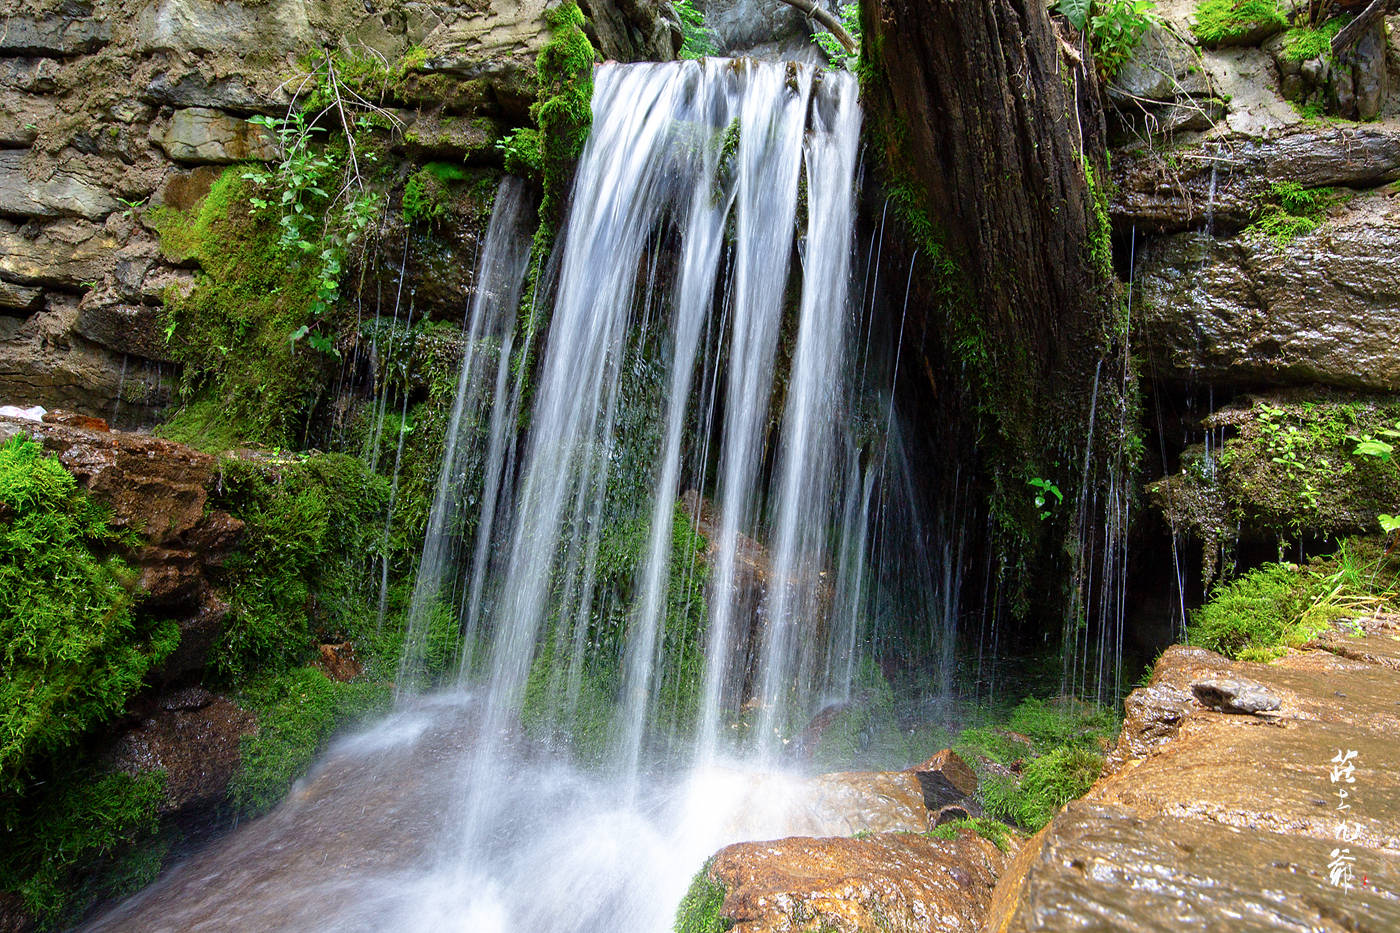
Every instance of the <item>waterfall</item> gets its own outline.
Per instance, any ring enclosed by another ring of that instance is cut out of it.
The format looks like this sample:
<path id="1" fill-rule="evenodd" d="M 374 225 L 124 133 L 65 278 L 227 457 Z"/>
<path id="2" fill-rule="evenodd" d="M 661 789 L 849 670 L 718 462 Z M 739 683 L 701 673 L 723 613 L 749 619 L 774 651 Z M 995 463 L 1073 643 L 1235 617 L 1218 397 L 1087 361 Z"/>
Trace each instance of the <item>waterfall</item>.
<path id="1" fill-rule="evenodd" d="M 431 614 L 453 571 L 470 579 L 466 629 L 490 644 L 483 687 L 482 733 L 488 746 L 519 718 L 531 679 L 547 681 L 545 718 L 568 723 L 598 666 L 599 644 L 613 638 L 616 670 L 610 759 L 622 775 L 637 775 L 651 752 L 677 737 L 658 721 L 686 718 L 700 760 L 721 754 L 745 702 L 758 710 L 742 746 L 772 756 L 826 695 L 843 693 L 857 639 L 859 596 L 832 576 L 837 570 L 860 581 L 862 560 L 834 560 L 833 527 L 858 537 L 852 508 L 869 513 L 869 480 L 845 467 L 853 450 L 844 407 L 850 394 L 843 352 L 852 329 L 849 302 L 859 111 L 854 77 L 793 65 L 708 60 L 701 62 L 602 66 L 595 79 L 594 127 L 579 164 L 568 217 L 560 237 L 556 296 L 533 388 L 533 406 L 517 475 L 505 476 L 499 454 L 519 395 L 504 380 L 511 329 L 503 325 L 526 261 L 508 246 L 514 200 L 503 190 L 487 237 L 447 448 L 415 593 L 403 682 L 419 663 Z M 667 622 L 677 522 L 698 523 L 709 501 L 697 495 L 690 515 L 680 505 L 684 490 L 713 491 L 704 628 L 681 647 Z M 641 532 L 621 632 L 599 632 L 598 616 L 613 595 L 599 591 L 599 561 L 620 522 Z M 453 494 L 462 477 L 463 423 L 492 399 L 484 492 L 477 498 Z M 466 498 L 483 503 L 473 561 L 453 563 L 446 534 Z M 667 676 L 683 652 L 691 661 L 700 692 L 684 715 L 667 708 Z M 742 592 L 755 573 L 747 565 L 759 540 L 768 544 L 762 596 Z M 478 347 L 491 336 L 500 342 L 495 390 L 488 389 Z M 841 621 L 830 618 L 835 589 L 841 588 Z M 640 397 L 656 403 L 635 417 Z"/>
<path id="2" fill-rule="evenodd" d="M 217 915 L 227 929 L 544 931 L 665 931 L 695 869 L 720 846 L 740 840 L 852 831 L 818 783 L 803 783 L 799 739 L 814 714 L 855 697 L 858 678 L 869 676 L 871 618 L 917 611 L 952 630 L 956 593 L 940 592 L 935 565 L 953 557 L 925 545 L 922 514 L 912 505 L 914 465 L 898 437 L 893 372 L 876 344 L 853 266 L 859 110 L 855 77 L 797 65 L 714 60 L 602 66 L 596 71 L 592 126 L 553 256 L 530 256 L 531 203 L 517 180 L 501 183 L 463 328 L 464 353 L 414 593 L 393 716 L 334 747 L 300 792 L 208 859 L 239 882 L 228 888 L 201 884 L 199 862 L 123 907 L 107 929 L 188 929 L 193 917 Z M 442 619 L 455 622 L 465 639 L 458 681 L 444 692 L 423 693 Z M 242 853 L 285 848 L 292 861 L 269 870 Z M 906 590 L 888 585 L 883 565 L 917 568 Z M 520 309 L 528 269 L 535 268 L 535 308 Z"/>

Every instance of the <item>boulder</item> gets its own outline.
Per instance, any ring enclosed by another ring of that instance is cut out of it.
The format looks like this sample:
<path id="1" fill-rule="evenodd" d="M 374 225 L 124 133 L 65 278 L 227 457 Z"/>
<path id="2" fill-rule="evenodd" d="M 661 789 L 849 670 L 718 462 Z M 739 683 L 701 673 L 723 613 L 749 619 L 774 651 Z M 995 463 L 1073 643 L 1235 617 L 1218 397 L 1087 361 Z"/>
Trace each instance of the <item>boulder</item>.
<path id="1" fill-rule="evenodd" d="M 1200 65 L 1195 49 L 1163 26 L 1154 25 L 1145 34 L 1132 55 L 1108 85 L 1107 92 L 1110 101 L 1121 108 L 1135 108 L 1152 101 L 1169 102 L 1185 98 L 1210 96 L 1212 92 L 1209 78 Z"/>
<path id="2" fill-rule="evenodd" d="M 950 749 L 945 749 L 938 752 L 924 763 L 911 769 L 919 783 L 926 808 L 932 812 L 951 804 L 976 794 L 978 783 L 976 774 L 963 759 Z"/>
<path id="3" fill-rule="evenodd" d="M 1359 197 L 1317 230 L 1280 244 L 1261 234 L 1222 240 L 1201 233 L 1184 233 L 1157 241 L 1143 250 L 1134 276 L 1135 306 L 1140 312 L 1146 349 L 1159 375 L 1186 381 L 1223 383 L 1316 384 L 1359 389 L 1400 390 L 1400 208 L 1386 196 Z"/>
<path id="4" fill-rule="evenodd" d="M 221 164 L 249 160 L 273 161 L 279 156 L 276 140 L 267 128 L 221 111 L 203 107 L 191 107 L 175 111 L 168 124 L 162 129 L 152 128 L 151 139 L 176 162 Z"/>
<path id="5" fill-rule="evenodd" d="M 0 280 L 0 312 L 27 312 L 37 308 L 42 294 L 42 289 L 21 285 L 11 282 Z"/>
<path id="6" fill-rule="evenodd" d="M 1203 705 L 1223 712 L 1250 714 L 1277 710 L 1281 704 L 1280 698 L 1266 687 L 1253 681 L 1239 678 L 1197 680 L 1190 684 L 1192 693 Z"/>
<path id="7" fill-rule="evenodd" d="M 62 219 L 41 226 L 29 225 L 20 226 L 0 219 L 0 277 L 27 285 L 50 285 L 77 291 L 84 283 L 99 281 L 109 266 L 116 251 L 124 245 L 124 240 L 116 231 L 81 220 Z"/>
<path id="8" fill-rule="evenodd" d="M 1109 215 L 1121 233 L 1136 227 L 1139 233 L 1182 231 L 1210 223 L 1220 230 L 1238 229 L 1255 220 L 1261 201 L 1276 182 L 1293 182 L 1306 189 L 1325 186 L 1374 187 L 1400 178 L 1400 127 L 1303 124 L 1274 135 L 1259 137 L 1232 135 L 1162 152 L 1146 149 L 1115 153 L 1112 163 L 1113 190 Z"/>
<path id="9" fill-rule="evenodd" d="M 1317 640 L 1322 649 L 1291 653 L 1272 665 L 1232 662 L 1201 649 L 1171 648 L 1157 662 L 1150 685 L 1129 695 L 1124 732 L 1099 784 L 1082 800 L 1071 803 L 1021 851 L 999 885 L 985 929 L 999 933 L 1088 928 L 1126 931 L 1276 929 L 1301 930 L 1400 929 L 1400 900 L 1390 879 L 1400 877 L 1400 746 L 1394 741 L 1400 680 L 1400 626 L 1394 618 L 1366 616 Z M 1278 712 L 1267 720 L 1217 711 L 1188 699 L 1193 682 L 1230 679 L 1254 682 L 1279 700 Z M 1350 783 L 1336 772 L 1339 750 L 1354 752 Z M 1336 866 L 1352 871 L 1345 880 Z"/>
<path id="10" fill-rule="evenodd" d="M 795 930 L 828 930 L 843 933 L 877 930 L 893 933 L 977 929 L 990 903 L 993 888 L 1009 856 L 987 840 L 965 829 L 950 841 L 909 834 L 879 834 L 865 839 L 800 837 L 732 845 L 714 855 L 707 876 L 725 890 L 720 915 L 735 933 L 784 933 Z"/>

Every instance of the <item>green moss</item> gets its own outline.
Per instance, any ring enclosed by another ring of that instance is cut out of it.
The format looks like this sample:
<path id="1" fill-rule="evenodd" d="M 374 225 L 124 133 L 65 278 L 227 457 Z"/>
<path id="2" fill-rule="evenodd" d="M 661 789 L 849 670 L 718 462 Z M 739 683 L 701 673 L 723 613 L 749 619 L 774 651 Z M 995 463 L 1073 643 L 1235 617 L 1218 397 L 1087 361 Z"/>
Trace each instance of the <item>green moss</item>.
<path id="1" fill-rule="evenodd" d="M 723 903 L 726 893 L 725 887 L 710 877 L 709 872 L 711 863 L 707 862 L 695 876 L 685 896 L 678 907 L 674 928 L 675 933 L 723 933 L 734 926 L 734 920 L 723 916 Z"/>
<path id="2" fill-rule="evenodd" d="M 551 34 L 550 40 L 540 52 L 536 62 L 539 98 L 530 110 L 539 130 L 539 159 L 544 191 L 540 209 L 541 225 L 552 232 L 562 220 L 564 206 L 576 162 L 581 153 L 591 125 L 592 69 L 596 54 L 582 27 L 586 21 L 575 0 L 566 1 L 546 14 Z"/>
<path id="3" fill-rule="evenodd" d="M 182 394 L 200 407 L 192 412 L 178 411 L 165 431 L 204 449 L 240 442 L 289 447 L 323 390 L 329 357 L 289 338 L 309 321 L 318 288 L 306 263 L 280 246 L 277 221 L 251 205 L 252 190 L 238 165 L 224 171 L 202 202 L 187 215 L 167 209 L 149 212 L 148 220 L 159 233 L 163 252 L 171 261 L 199 263 L 194 288 L 184 295 L 173 289 L 165 297 L 167 333 L 172 355 L 182 366 Z"/>
<path id="4" fill-rule="evenodd" d="M 440 221 L 447 213 L 453 184 L 468 180 L 472 176 L 463 165 L 435 161 L 427 163 L 410 175 L 405 183 L 401 204 L 401 213 L 406 223 L 424 222 L 431 223 Z"/>
<path id="5" fill-rule="evenodd" d="M 1350 17 L 1338 17 L 1330 20 L 1319 27 L 1301 26 L 1289 30 L 1286 34 L 1283 55 L 1285 59 L 1299 62 L 1317 58 L 1324 58 L 1331 62 L 1331 41 L 1345 24 L 1350 21 Z"/>
<path id="6" fill-rule="evenodd" d="M 994 844 L 999 850 L 1006 852 L 1014 832 L 1010 826 L 998 820 L 984 817 L 958 819 L 935 827 L 926 834 L 930 837 L 950 841 L 957 838 L 959 830 L 971 830 Z"/>
<path id="7" fill-rule="evenodd" d="M 218 573 L 219 582 L 227 589 L 230 612 L 208 664 L 216 676 L 238 683 L 257 672 L 280 671 L 307 659 L 318 642 L 361 638 L 376 622 L 379 562 L 388 491 L 386 478 L 369 472 L 361 460 L 341 454 L 316 454 L 304 459 L 244 460 L 229 458 L 221 461 L 219 489 L 214 502 L 242 518 L 246 526 L 239 547 Z"/>
<path id="8" fill-rule="evenodd" d="M 1197 7 L 1191 31 L 1202 44 L 1209 47 L 1239 43 L 1247 37 L 1267 28 L 1278 32 L 1287 27 L 1287 20 L 1276 0 L 1204 0 Z"/>
<path id="9" fill-rule="evenodd" d="M 1100 751 L 1067 744 L 1028 761 L 1018 779 L 995 777 L 985 781 L 981 789 L 987 814 L 1011 820 L 1031 831 L 1037 831 L 1048 823 L 1064 804 L 1081 796 L 1088 791 L 1101 772 L 1104 758 Z"/>
<path id="10" fill-rule="evenodd" d="M 106 510 L 89 498 L 57 459 L 43 454 L 38 444 L 19 434 L 0 446 L 0 594 L 0 719 L 0 795 L 21 792 L 28 784 L 30 770 L 37 760 L 64 753 L 92 728 L 118 715 L 151 669 L 174 649 L 180 635 L 172 621 L 151 619 L 136 609 L 136 575 L 112 550 L 127 539 L 108 526 Z"/>
<path id="11" fill-rule="evenodd" d="M 1312 232 L 1321 226 L 1323 216 L 1328 209 L 1349 199 L 1354 192 L 1326 187 L 1305 189 L 1296 182 L 1274 182 L 1266 196 L 1261 199 L 1256 220 L 1246 229 L 1246 233 L 1266 237 L 1280 247 L 1300 236 Z"/>
<path id="12" fill-rule="evenodd" d="M 164 793 L 165 773 L 155 772 L 133 775 L 103 771 L 88 762 L 76 765 L 69 761 L 42 786 L 23 796 L 0 795 L 0 891 L 14 892 L 42 930 L 69 924 L 101 897 L 125 895 L 149 882 L 159 870 L 165 848 L 153 842 L 157 827 L 157 809 Z"/>
<path id="13" fill-rule="evenodd" d="M 242 739 L 240 768 L 229 786 L 229 803 L 238 814 L 253 817 L 272 808 L 288 791 L 295 780 L 303 774 L 330 737 L 339 729 L 387 707 L 392 695 L 387 683 L 332 681 L 316 668 L 303 667 L 259 679 L 245 687 L 239 694 L 239 703 L 258 715 L 258 731 Z"/>

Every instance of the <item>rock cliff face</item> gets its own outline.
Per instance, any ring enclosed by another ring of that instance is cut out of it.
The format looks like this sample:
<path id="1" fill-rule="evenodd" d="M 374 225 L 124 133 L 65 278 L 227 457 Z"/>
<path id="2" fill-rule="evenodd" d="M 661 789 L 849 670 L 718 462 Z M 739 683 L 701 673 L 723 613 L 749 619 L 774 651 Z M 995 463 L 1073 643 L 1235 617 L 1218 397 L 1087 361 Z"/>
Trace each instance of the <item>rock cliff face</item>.
<path id="1" fill-rule="evenodd" d="M 1002 932 L 1094 927 L 1126 931 L 1182 929 L 1380 930 L 1400 927 L 1400 748 L 1393 739 L 1400 724 L 1400 626 L 1393 617 L 1361 619 L 1321 636 L 1312 650 L 1293 652 L 1273 665 L 1231 662 L 1204 649 L 1173 647 L 1158 662 L 1150 684 L 1127 697 L 1124 729 L 1100 783 L 1083 799 L 1072 803 L 1018 855 L 997 890 L 988 929 Z M 1278 707 L 1252 714 L 1224 709 L 1207 686 L 1226 680 L 1240 682 Z"/>
<path id="2" fill-rule="evenodd" d="M 198 0 L 3 0 L 0 37 L 0 401 L 75 409 L 123 424 L 147 424 L 170 402 L 175 370 L 168 363 L 161 313 L 162 297 L 169 288 L 187 289 L 191 270 L 164 257 L 148 220 L 157 207 L 189 208 L 210 187 L 217 165 L 277 157 L 276 140 L 250 117 L 283 115 L 304 82 L 308 60 L 328 49 L 345 62 L 372 63 L 386 76 L 374 102 L 401 124 L 395 151 L 406 176 L 414 159 L 500 165 L 496 142 L 506 130 L 525 124 L 536 87 L 535 57 L 547 40 L 546 0 L 364 3 L 359 0 L 265 0 L 245 3 Z M 656 3 L 588 3 L 594 44 L 608 57 L 668 59 L 680 42 L 678 31 Z M 437 282 L 430 268 L 410 281 Z M 459 314 L 463 294 L 449 296 Z"/>

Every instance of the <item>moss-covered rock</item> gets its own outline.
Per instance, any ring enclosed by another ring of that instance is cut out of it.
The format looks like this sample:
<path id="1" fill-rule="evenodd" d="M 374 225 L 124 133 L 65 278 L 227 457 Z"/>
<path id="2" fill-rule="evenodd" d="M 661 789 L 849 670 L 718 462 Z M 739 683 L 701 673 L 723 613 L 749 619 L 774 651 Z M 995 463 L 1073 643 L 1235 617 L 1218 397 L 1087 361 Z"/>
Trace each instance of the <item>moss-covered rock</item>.
<path id="1" fill-rule="evenodd" d="M 1400 505 L 1400 474 L 1393 462 L 1357 453 L 1358 444 L 1366 436 L 1383 429 L 1392 430 L 1400 419 L 1400 399 L 1386 395 L 1363 395 L 1332 391 L 1297 390 L 1267 396 L 1247 397 L 1213 413 L 1201 424 L 1206 430 L 1225 435 L 1224 446 L 1207 453 L 1202 446 L 1186 451 L 1181 471 L 1148 486 L 1149 498 L 1173 527 L 1192 533 L 1205 543 L 1207 584 L 1215 575 L 1214 554 L 1239 539 L 1261 542 L 1296 539 L 1304 535 L 1327 537 L 1378 531 L 1378 515 L 1394 513 Z"/>

